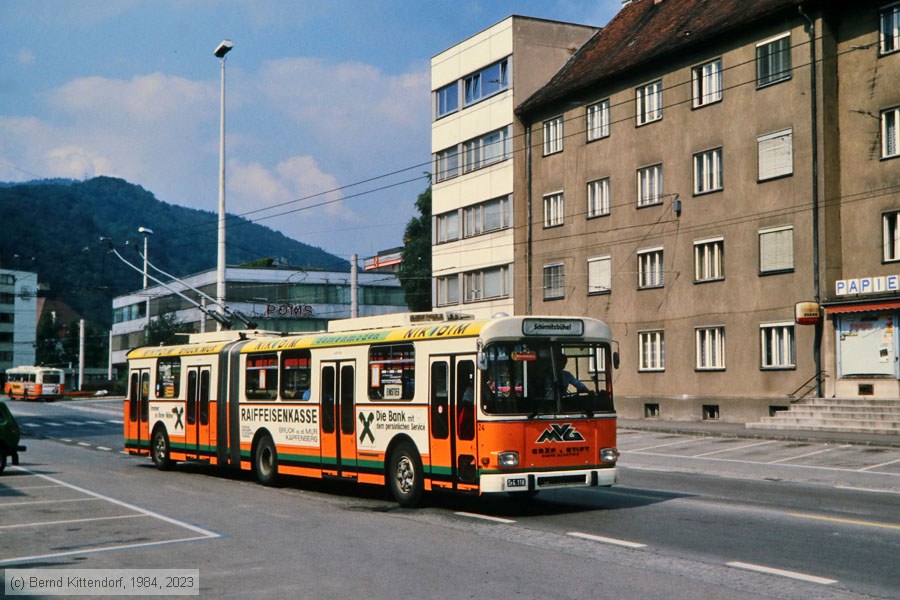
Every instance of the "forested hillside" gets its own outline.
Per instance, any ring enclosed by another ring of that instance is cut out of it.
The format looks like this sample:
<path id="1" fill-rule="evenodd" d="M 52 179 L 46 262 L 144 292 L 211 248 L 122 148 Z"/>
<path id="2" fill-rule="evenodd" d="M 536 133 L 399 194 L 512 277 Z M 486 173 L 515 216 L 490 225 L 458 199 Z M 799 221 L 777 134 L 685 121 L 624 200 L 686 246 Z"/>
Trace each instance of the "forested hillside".
<path id="1" fill-rule="evenodd" d="M 180 276 L 216 268 L 217 215 L 213 212 L 191 209 L 163 202 L 143 188 L 120 179 L 100 177 L 83 182 L 49 181 L 15 185 L 0 183 L 0 267 L 37 272 L 41 283 L 49 286 L 46 296 L 63 300 L 97 325 L 109 325 L 111 318 L 111 298 L 138 288 L 143 284 L 141 274 L 130 269 L 109 252 L 108 243 L 101 243 L 100 237 L 109 238 L 126 257 L 140 264 L 140 257 L 125 244 L 143 244 L 138 227 L 147 227 L 155 232 L 150 239 L 150 260 L 162 270 Z M 289 265 L 348 271 L 350 263 L 321 249 L 292 240 L 273 230 L 238 217 L 229 216 L 227 238 L 227 264 L 235 265 L 270 257 Z"/>

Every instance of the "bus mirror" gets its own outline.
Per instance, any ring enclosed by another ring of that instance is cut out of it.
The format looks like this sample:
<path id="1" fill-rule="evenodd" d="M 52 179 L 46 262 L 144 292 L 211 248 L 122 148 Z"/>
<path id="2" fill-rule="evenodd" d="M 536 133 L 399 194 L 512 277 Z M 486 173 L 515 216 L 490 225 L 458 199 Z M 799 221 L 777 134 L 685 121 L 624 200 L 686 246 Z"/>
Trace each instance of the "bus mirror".
<path id="1" fill-rule="evenodd" d="M 613 353 L 612 358 L 614 368 L 618 370 L 620 363 L 619 353 L 617 351 Z"/>

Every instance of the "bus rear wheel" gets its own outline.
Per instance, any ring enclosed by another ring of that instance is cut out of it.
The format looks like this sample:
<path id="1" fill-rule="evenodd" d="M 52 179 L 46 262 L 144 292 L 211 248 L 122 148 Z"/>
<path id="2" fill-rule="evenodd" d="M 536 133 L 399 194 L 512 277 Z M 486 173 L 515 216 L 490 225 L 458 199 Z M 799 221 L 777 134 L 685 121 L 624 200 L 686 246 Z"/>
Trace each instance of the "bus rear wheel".
<path id="1" fill-rule="evenodd" d="M 151 453 L 153 462 L 158 469 L 164 471 L 170 469 L 173 463 L 170 457 L 170 447 L 168 437 L 164 429 L 162 427 L 155 429 L 152 439 Z"/>
<path id="2" fill-rule="evenodd" d="M 267 486 L 272 486 L 276 484 L 278 479 L 277 456 L 276 448 L 270 436 L 266 435 L 259 440 L 254 457 L 254 468 L 258 482 Z"/>
<path id="3" fill-rule="evenodd" d="M 407 442 L 403 442 L 396 447 L 391 456 L 388 472 L 388 486 L 395 500 L 403 507 L 414 507 L 418 505 L 421 499 L 424 487 L 423 476 L 423 469 L 420 457 L 413 446 Z"/>

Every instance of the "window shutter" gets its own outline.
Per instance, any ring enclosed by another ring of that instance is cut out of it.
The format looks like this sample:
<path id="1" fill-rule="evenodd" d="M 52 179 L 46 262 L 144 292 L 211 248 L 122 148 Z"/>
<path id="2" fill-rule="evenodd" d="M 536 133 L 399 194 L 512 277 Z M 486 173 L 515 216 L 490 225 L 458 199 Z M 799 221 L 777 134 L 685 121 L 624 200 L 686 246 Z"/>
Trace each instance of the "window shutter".
<path id="1" fill-rule="evenodd" d="M 764 272 L 791 269 L 793 268 L 793 249 L 792 228 L 771 231 L 760 232 L 760 271 Z"/>
<path id="2" fill-rule="evenodd" d="M 792 131 L 791 129 L 758 137 L 758 148 L 759 180 L 764 180 L 792 173 Z"/>

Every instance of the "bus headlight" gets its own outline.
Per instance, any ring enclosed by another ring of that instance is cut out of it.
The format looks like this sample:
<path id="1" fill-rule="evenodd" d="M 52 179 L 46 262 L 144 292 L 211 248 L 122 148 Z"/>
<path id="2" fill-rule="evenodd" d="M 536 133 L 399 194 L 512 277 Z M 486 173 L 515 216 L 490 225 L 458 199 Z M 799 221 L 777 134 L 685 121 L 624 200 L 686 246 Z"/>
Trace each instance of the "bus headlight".
<path id="1" fill-rule="evenodd" d="M 498 454 L 498 462 L 501 467 L 515 467 L 519 465 L 519 456 L 518 452 L 509 451 L 507 452 L 502 452 Z"/>
<path id="2" fill-rule="evenodd" d="M 600 452 L 600 461 L 604 463 L 616 463 L 619 456 L 619 452 L 614 448 L 603 448 Z"/>

